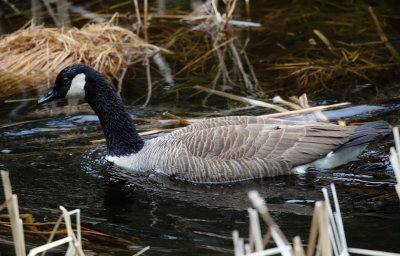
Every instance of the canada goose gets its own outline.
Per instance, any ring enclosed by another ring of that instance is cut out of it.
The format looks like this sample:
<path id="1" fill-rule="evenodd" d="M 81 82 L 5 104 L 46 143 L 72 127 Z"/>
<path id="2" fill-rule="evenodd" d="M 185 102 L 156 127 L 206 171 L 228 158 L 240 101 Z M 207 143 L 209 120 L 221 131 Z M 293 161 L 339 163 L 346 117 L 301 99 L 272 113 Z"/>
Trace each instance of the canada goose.
<path id="1" fill-rule="evenodd" d="M 105 135 L 108 152 L 107 160 L 123 168 L 131 170 L 155 170 L 189 181 L 203 183 L 220 183 L 303 172 L 309 167 L 326 169 L 333 168 L 353 160 L 365 149 L 368 143 L 379 137 L 390 133 L 387 122 L 379 121 L 360 126 L 345 126 L 315 122 L 292 121 L 248 116 L 234 116 L 206 119 L 175 131 L 167 135 L 144 141 L 137 133 L 135 126 L 120 97 L 116 95 L 111 86 L 101 74 L 90 67 L 82 64 L 75 64 L 64 69 L 58 74 L 54 87 L 37 104 L 41 104 L 61 98 L 72 98 L 85 99 L 98 116 Z"/>

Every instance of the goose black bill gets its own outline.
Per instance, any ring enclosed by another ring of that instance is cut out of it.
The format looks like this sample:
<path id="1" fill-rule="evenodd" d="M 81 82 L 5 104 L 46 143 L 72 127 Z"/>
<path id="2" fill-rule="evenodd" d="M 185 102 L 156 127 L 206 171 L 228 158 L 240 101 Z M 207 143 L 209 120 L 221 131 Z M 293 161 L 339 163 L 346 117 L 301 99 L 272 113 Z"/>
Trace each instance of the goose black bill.
<path id="1" fill-rule="evenodd" d="M 54 92 L 54 89 L 51 89 L 45 96 L 38 100 L 37 104 L 39 105 L 42 104 L 55 100 L 59 98 L 62 98 Z"/>

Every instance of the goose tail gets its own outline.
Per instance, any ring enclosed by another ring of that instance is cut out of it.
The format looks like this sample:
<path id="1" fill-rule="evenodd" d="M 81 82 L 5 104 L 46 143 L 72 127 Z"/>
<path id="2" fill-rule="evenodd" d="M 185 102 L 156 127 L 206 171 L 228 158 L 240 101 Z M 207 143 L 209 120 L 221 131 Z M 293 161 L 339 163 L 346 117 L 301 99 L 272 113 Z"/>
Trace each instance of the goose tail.
<path id="1" fill-rule="evenodd" d="M 350 136 L 348 141 L 334 151 L 339 151 L 351 147 L 358 146 L 367 144 L 375 140 L 379 137 L 387 136 L 392 133 L 392 129 L 390 127 L 388 122 L 382 120 L 376 121 L 359 126 L 358 125 Z"/>

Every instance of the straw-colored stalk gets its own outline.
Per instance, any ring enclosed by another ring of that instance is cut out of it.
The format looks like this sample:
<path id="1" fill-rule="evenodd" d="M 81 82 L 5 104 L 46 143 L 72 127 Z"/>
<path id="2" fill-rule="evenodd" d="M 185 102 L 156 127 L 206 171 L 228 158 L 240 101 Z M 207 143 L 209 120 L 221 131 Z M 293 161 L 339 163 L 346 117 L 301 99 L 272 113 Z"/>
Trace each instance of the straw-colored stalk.
<path id="1" fill-rule="evenodd" d="M 66 66 L 78 63 L 88 64 L 107 76 L 109 80 L 113 78 L 117 80 L 121 77 L 122 68 L 141 61 L 150 57 L 161 49 L 142 40 L 133 32 L 118 26 L 110 24 L 113 19 L 108 23 L 92 24 L 86 25 L 80 29 L 72 28 L 64 31 L 57 28 L 47 28 L 43 26 L 27 26 L 3 38 L 0 42 L 0 81 L 3 85 L 0 90 L 3 97 L 8 97 L 21 89 L 28 89 L 34 87 L 44 87 L 46 80 L 53 81 L 57 73 Z"/>
<path id="2" fill-rule="evenodd" d="M 208 92 L 234 100 L 239 101 L 244 103 L 262 107 L 270 108 L 280 112 L 288 112 L 288 110 L 284 108 L 277 105 L 272 104 L 252 99 L 245 97 L 234 95 L 220 91 L 215 90 L 204 87 L 203 86 L 195 85 L 193 88 L 201 90 Z"/>
<path id="3" fill-rule="evenodd" d="M 264 221 L 268 226 L 268 232 L 261 240 L 261 231 L 257 211 L 253 209 L 248 209 L 250 222 L 249 227 L 249 243 L 245 245 L 243 239 L 239 237 L 238 231 L 233 231 L 233 236 L 235 256 L 261 256 L 277 254 L 295 256 L 310 256 L 314 255 L 329 256 L 336 255 L 347 256 L 351 253 L 364 255 L 393 256 L 400 256 L 400 254 L 395 253 L 355 248 L 348 248 L 347 245 L 338 199 L 334 184 L 330 184 L 335 212 L 332 208 L 327 188 L 323 188 L 324 200 L 316 202 L 310 230 L 307 249 L 307 253 L 305 253 L 300 237 L 296 236 L 293 240 L 293 246 L 290 245 L 281 231 L 270 215 L 266 204 L 257 191 L 249 191 L 249 197 L 253 204 Z M 269 240 L 271 235 L 277 245 L 277 248 L 267 249 L 263 249 L 266 245 L 265 240 Z M 395 134 L 396 146 L 400 145 L 398 130 L 396 129 Z"/>
<path id="4" fill-rule="evenodd" d="M 15 250 L 15 255 L 20 256 L 25 256 L 26 254 L 24 235 L 23 226 L 22 221 L 19 216 L 19 210 L 17 197 L 14 193 L 13 195 L 11 185 L 9 178 L 9 172 L 1 170 L 1 174 L 2 180 L 4 193 L 6 201 L 8 201 L 7 206 L 10 219 L 11 226 L 14 244 Z"/>

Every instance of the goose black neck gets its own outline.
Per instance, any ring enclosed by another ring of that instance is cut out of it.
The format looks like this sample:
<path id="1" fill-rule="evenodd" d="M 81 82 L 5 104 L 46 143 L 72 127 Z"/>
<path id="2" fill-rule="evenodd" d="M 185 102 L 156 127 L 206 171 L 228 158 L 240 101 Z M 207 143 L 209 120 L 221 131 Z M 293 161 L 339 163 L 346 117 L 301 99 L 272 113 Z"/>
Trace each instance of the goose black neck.
<path id="1" fill-rule="evenodd" d="M 106 139 L 108 154 L 112 156 L 123 156 L 138 152 L 143 147 L 144 143 L 143 139 L 138 134 L 134 123 L 120 97 L 116 95 L 112 88 L 104 78 L 102 78 L 95 81 L 85 81 L 88 83 L 93 82 L 97 83 L 89 89 L 85 89 L 86 96 L 85 99 L 95 112 L 99 119 Z"/>

